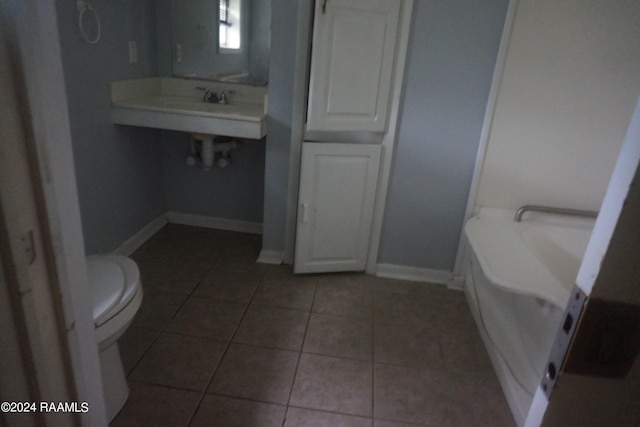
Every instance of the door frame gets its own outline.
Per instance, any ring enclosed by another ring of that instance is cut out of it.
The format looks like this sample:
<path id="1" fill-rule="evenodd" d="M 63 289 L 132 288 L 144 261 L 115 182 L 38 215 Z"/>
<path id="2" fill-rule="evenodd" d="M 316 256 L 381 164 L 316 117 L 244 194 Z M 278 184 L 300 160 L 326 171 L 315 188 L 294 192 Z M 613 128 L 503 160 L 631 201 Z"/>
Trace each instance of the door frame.
<path id="1" fill-rule="evenodd" d="M 41 274 L 41 287 L 50 282 L 51 301 L 43 300 L 31 310 L 26 306 L 20 310 L 26 322 L 58 323 L 59 349 L 64 356 L 57 368 L 47 358 L 53 336 L 27 333 L 37 360 L 44 360 L 43 372 L 58 369 L 68 373 L 67 383 L 39 381 L 36 388 L 44 400 L 56 401 L 57 391 L 67 388 L 78 402 L 88 402 L 89 411 L 72 415 L 80 425 L 107 426 L 103 395 L 100 365 L 88 287 L 83 237 L 75 176 L 70 125 L 56 10 L 56 2 L 52 0 L 9 0 L 0 4 L 0 18 L 11 56 L 12 75 L 18 76 L 15 90 L 26 136 L 14 141 L 24 149 L 23 154 L 3 160 L 9 162 L 26 162 L 31 173 L 30 182 L 15 183 L 25 196 L 35 199 L 40 233 L 34 233 L 33 240 L 40 243 L 41 253 L 35 254 L 47 262 L 47 271 Z M 6 232 L 14 235 L 20 232 L 8 224 Z M 42 310 L 50 310 L 53 316 L 48 318 L 43 316 Z"/>
<path id="2" fill-rule="evenodd" d="M 301 158 L 301 149 L 304 136 L 307 105 L 309 64 L 310 60 L 313 14 L 313 0 L 301 0 L 299 4 L 296 56 L 294 76 L 293 115 L 290 147 L 289 180 L 287 202 L 287 211 L 283 260 L 287 264 L 293 264 L 294 260 Z M 404 76 L 412 18 L 413 0 L 402 0 L 394 66 L 392 77 L 388 125 L 386 130 L 382 135 L 382 147 L 380 168 L 377 185 L 366 270 L 367 274 L 375 274 L 377 270 L 377 263 L 394 149 L 397 136 L 399 112 L 402 95 L 402 84 Z"/>

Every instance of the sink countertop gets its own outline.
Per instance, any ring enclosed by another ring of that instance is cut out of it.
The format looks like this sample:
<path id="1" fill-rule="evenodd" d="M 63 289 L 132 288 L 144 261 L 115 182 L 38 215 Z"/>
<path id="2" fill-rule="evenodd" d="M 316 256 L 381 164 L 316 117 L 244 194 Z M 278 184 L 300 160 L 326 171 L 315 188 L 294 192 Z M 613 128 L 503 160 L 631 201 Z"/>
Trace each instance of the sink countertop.
<path id="1" fill-rule="evenodd" d="M 261 139 L 266 133 L 266 88 L 253 86 L 187 79 L 158 77 L 152 78 L 111 82 L 112 117 L 115 124 L 120 124 L 228 136 L 255 139 Z M 215 92 L 225 90 L 234 91 L 229 96 L 229 104 L 206 103 L 202 101 L 202 92 L 195 87 L 203 87 Z"/>
<path id="2" fill-rule="evenodd" d="M 113 107 L 138 109 L 142 110 L 161 111 L 178 114 L 196 115 L 203 116 L 214 116 L 228 119 L 250 121 L 256 122 L 262 120 L 265 116 L 263 105 L 236 102 L 228 104 L 207 103 L 196 99 L 180 98 L 175 98 L 160 96 L 146 97 L 128 99 L 112 103 Z"/>

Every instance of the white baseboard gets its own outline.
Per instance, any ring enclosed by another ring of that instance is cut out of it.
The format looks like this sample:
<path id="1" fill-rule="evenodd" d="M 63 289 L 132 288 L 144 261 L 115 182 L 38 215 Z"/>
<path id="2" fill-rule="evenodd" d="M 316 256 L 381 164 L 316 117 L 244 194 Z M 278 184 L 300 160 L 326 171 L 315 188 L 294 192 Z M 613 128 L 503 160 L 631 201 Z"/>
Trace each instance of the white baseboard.
<path id="1" fill-rule="evenodd" d="M 447 285 L 448 289 L 460 291 L 464 290 L 465 286 L 465 280 L 464 276 L 458 275 L 452 275 L 451 279 L 448 281 Z"/>
<path id="2" fill-rule="evenodd" d="M 117 255 L 129 256 L 136 250 L 147 240 L 160 230 L 166 223 L 172 223 L 241 232 L 255 234 L 262 234 L 262 224 L 252 222 L 214 217 L 173 212 L 164 212 L 146 225 L 114 250 L 110 253 Z M 264 256 L 266 261 L 257 261 L 271 264 L 282 264 L 282 252 L 274 251 L 262 251 L 266 252 Z M 260 258 L 264 257 L 261 251 Z"/>
<path id="3" fill-rule="evenodd" d="M 143 244 L 147 240 L 168 223 L 166 213 L 162 213 L 162 214 L 150 222 L 128 239 L 111 253 L 115 255 L 120 255 L 129 256 Z"/>
<path id="4" fill-rule="evenodd" d="M 200 215 L 191 214 L 168 211 L 166 215 L 169 223 L 171 223 L 209 228 L 248 233 L 253 234 L 262 234 L 262 223 L 253 222 Z"/>
<path id="5" fill-rule="evenodd" d="M 391 264 L 379 263 L 377 266 L 376 276 L 395 279 L 440 284 L 448 284 L 451 280 L 453 276 L 452 272 L 448 271 L 414 267 Z"/>
<path id="6" fill-rule="evenodd" d="M 283 263 L 284 259 L 284 252 L 275 250 L 268 250 L 262 249 L 256 262 L 266 264 L 279 265 Z"/>

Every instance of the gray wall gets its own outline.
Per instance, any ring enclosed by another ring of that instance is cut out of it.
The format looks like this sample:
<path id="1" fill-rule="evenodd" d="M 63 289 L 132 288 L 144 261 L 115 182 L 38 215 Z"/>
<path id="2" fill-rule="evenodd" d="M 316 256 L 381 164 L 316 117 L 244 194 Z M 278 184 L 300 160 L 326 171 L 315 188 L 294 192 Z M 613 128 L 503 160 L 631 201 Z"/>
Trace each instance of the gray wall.
<path id="1" fill-rule="evenodd" d="M 265 140 L 247 140 L 236 150 L 231 151 L 231 164 L 225 168 L 214 168 L 206 173 L 199 165 L 191 167 L 186 164 L 186 158 L 189 154 L 189 137 L 187 133 L 163 131 L 163 160 L 165 199 L 165 207 L 170 211 L 262 223 L 263 211 L 265 156 Z"/>
<path id="2" fill-rule="evenodd" d="M 172 50 L 173 42 L 172 17 L 172 0 L 155 0 L 154 4 L 155 12 L 155 33 L 157 61 L 157 70 L 159 76 L 171 76 L 173 73 L 173 54 Z"/>
<path id="3" fill-rule="evenodd" d="M 251 23 L 249 51 L 249 71 L 253 81 L 260 82 L 268 82 L 269 78 L 268 74 L 270 47 L 271 11 L 271 0 L 252 0 L 251 5 L 250 25 Z"/>
<path id="4" fill-rule="evenodd" d="M 292 113 L 293 86 L 296 50 L 297 21 L 299 4 L 298 0 L 272 0 L 271 53 L 269 65 L 269 79 L 268 131 L 265 164 L 265 190 L 263 229 L 263 249 L 282 251 L 285 244 L 287 200 Z"/>
<path id="5" fill-rule="evenodd" d="M 509 0 L 487 0 L 480 2 L 457 0 L 439 0 L 435 1 L 415 1 L 398 135 L 385 214 L 379 257 L 379 262 L 450 271 L 453 267 L 465 209 L 498 47 Z"/>
<path id="6" fill-rule="evenodd" d="M 110 0 L 92 0 L 92 5 L 98 11 L 102 26 L 102 39 L 96 44 L 88 44 L 80 38 L 77 22 L 77 14 L 74 1 L 57 0 L 57 9 L 63 62 L 69 107 L 75 165 L 84 236 L 87 254 L 112 251 L 164 210 L 160 137 L 159 132 L 146 129 L 112 125 L 108 87 L 108 81 L 152 76 L 156 69 L 156 55 L 153 0 L 114 2 Z M 128 64 L 128 40 L 136 40 L 138 45 L 138 64 Z"/>

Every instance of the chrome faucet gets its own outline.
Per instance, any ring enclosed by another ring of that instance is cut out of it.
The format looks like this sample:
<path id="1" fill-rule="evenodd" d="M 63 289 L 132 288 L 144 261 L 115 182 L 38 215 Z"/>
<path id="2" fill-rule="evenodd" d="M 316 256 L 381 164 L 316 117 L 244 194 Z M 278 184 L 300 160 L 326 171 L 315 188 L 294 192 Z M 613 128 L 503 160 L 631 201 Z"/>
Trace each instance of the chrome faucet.
<path id="1" fill-rule="evenodd" d="M 196 87 L 196 89 L 204 91 L 203 98 L 203 102 L 215 103 L 219 102 L 218 94 L 206 88 L 202 87 Z"/>
<path id="2" fill-rule="evenodd" d="M 217 102 L 220 104 L 228 104 L 228 102 L 227 95 L 236 93 L 234 91 L 224 90 L 223 91 L 219 93 Z"/>
<path id="3" fill-rule="evenodd" d="M 228 99 L 227 95 L 236 93 L 232 91 L 224 90 L 219 93 L 214 92 L 206 88 L 202 87 L 197 87 L 196 89 L 204 91 L 203 98 L 203 102 L 223 104 L 228 104 Z"/>

